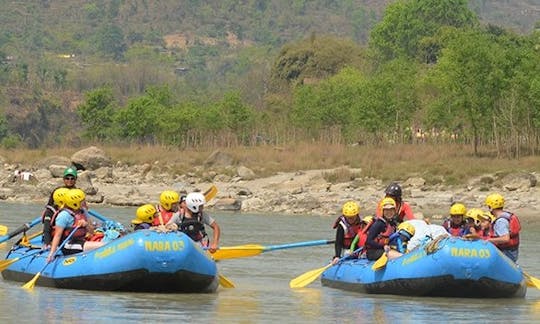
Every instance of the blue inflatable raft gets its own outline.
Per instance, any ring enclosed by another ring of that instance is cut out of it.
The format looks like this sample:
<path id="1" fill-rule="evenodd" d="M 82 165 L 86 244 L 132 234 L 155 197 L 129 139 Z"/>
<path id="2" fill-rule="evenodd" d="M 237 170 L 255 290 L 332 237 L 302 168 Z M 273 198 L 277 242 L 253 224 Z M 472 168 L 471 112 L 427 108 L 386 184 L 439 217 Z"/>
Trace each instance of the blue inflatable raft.
<path id="1" fill-rule="evenodd" d="M 161 233 L 149 230 L 140 230 L 126 235 L 111 242 L 96 250 L 65 256 L 60 256 L 45 267 L 48 251 L 20 245 L 14 246 L 5 259 L 20 258 L 1 273 L 4 279 L 21 282 L 29 282 L 38 271 L 43 270 L 36 284 L 42 286 L 73 289 L 118 291 L 173 292 L 191 293 L 214 292 L 218 286 L 218 274 L 215 261 L 186 235 L 180 232 Z"/>
<path id="2" fill-rule="evenodd" d="M 321 281 L 324 286 L 353 291 L 372 294 L 387 294 L 413 296 L 470 297 L 496 298 L 511 297 L 525 297 L 527 287 L 522 270 L 513 262 L 505 256 L 491 243 L 481 240 L 469 240 L 453 237 L 442 237 L 436 240 L 424 243 L 412 251 L 396 259 L 388 261 L 385 267 L 377 270 L 371 268 L 375 262 L 364 259 L 355 259 L 345 260 L 327 269 L 322 275 Z"/>

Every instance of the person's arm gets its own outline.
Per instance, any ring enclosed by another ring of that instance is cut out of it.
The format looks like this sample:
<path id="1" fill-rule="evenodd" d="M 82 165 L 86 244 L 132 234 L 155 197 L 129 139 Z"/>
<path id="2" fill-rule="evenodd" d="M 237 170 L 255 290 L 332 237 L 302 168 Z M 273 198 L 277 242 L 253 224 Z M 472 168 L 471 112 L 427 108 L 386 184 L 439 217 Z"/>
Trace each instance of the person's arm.
<path id="1" fill-rule="evenodd" d="M 335 252 L 334 259 L 336 258 L 340 258 L 341 256 L 345 234 L 343 227 L 339 224 L 336 229 L 336 234 L 334 246 L 335 248 Z"/>
<path id="2" fill-rule="evenodd" d="M 218 248 L 220 236 L 220 228 L 216 221 L 214 221 L 209 225 L 213 230 L 213 238 L 209 248 L 210 253 L 214 253 Z"/>
<path id="3" fill-rule="evenodd" d="M 376 241 L 376 239 L 380 233 L 384 232 L 385 223 L 381 221 L 378 221 L 372 225 L 368 231 L 367 239 L 366 240 L 366 244 L 369 248 L 382 249 L 384 248 L 384 245 L 380 244 Z"/>
<path id="4" fill-rule="evenodd" d="M 59 245 L 64 228 L 62 227 L 58 227 L 57 225 L 54 236 L 52 240 L 50 253 L 49 254 L 47 258 L 47 262 L 50 262 L 55 259 L 54 258 L 56 253 L 56 251 Z"/>
<path id="5" fill-rule="evenodd" d="M 410 220 L 415 219 L 411 206 L 407 203 L 406 202 L 402 202 L 402 204 L 400 212 L 401 219 L 406 220 Z"/>
<path id="6" fill-rule="evenodd" d="M 497 234 L 497 237 L 492 237 L 487 240 L 491 242 L 494 244 L 504 244 L 509 242 L 510 240 L 509 223 L 506 219 L 502 218 L 501 218 L 496 221 L 494 225 L 494 231 L 496 236 Z"/>

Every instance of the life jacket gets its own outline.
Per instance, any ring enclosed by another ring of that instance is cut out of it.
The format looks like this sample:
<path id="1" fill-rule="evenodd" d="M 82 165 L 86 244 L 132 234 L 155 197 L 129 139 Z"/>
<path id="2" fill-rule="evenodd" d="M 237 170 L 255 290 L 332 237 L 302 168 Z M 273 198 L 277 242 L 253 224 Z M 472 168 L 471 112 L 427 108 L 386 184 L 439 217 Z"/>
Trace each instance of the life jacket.
<path id="1" fill-rule="evenodd" d="M 81 208 L 79 211 L 75 212 L 70 209 L 66 208 L 62 208 L 56 212 L 53 216 L 51 220 L 51 224 L 53 227 L 53 237 L 56 230 L 56 226 L 55 222 L 58 215 L 61 211 L 67 211 L 74 219 L 72 228 L 64 228 L 61 239 L 62 241 L 66 239 L 76 227 L 76 224 L 80 221 L 78 220 L 83 220 L 87 223 L 87 216 Z M 86 240 L 86 236 L 88 232 L 86 227 L 78 227 L 71 237 L 70 242 L 80 242 Z"/>
<path id="2" fill-rule="evenodd" d="M 446 219 L 443 223 L 442 225 L 447 231 L 450 235 L 455 236 L 461 236 L 465 234 L 464 226 L 465 222 L 462 222 L 460 225 L 456 226 L 456 225 L 452 223 L 450 219 Z"/>
<path id="3" fill-rule="evenodd" d="M 47 220 L 51 221 L 52 217 L 57 211 L 57 209 L 52 206 L 48 205 L 46 205 L 46 206 L 42 213 L 41 218 L 41 222 L 43 223 Z"/>
<path id="4" fill-rule="evenodd" d="M 372 222 L 367 223 L 363 228 L 361 227 L 358 232 L 357 237 L 358 235 L 358 239 L 357 244 L 353 249 L 357 249 L 361 247 L 364 248 L 366 243 L 368 230 L 375 221 L 370 221 Z"/>
<path id="5" fill-rule="evenodd" d="M 162 206 L 158 204 L 158 205 L 155 206 L 157 213 L 158 211 L 158 216 L 154 218 L 153 222 L 152 223 L 153 226 L 166 225 L 171 218 L 173 217 L 174 213 L 172 210 L 170 211 L 165 210 Z M 162 224 L 160 220 L 160 219 L 160 215 L 163 222 Z"/>
<path id="6" fill-rule="evenodd" d="M 202 215 L 199 213 L 193 215 L 192 214 L 193 218 L 188 218 L 184 215 L 181 215 L 181 221 L 179 227 L 180 231 L 181 231 L 190 237 L 193 241 L 198 242 L 202 240 L 207 236 L 204 225 L 202 221 Z"/>
<path id="7" fill-rule="evenodd" d="M 361 226 L 361 222 L 359 218 L 358 217 L 358 221 L 356 224 L 352 224 L 348 223 L 345 217 L 346 216 L 339 216 L 334 223 L 334 224 L 333 228 L 337 228 L 337 226 L 341 226 L 343 228 L 344 232 L 344 236 L 343 247 L 348 248 L 350 248 L 352 242 L 354 238 L 360 230 Z"/>
<path id="8" fill-rule="evenodd" d="M 389 239 L 391 235 L 395 232 L 395 229 L 393 225 L 389 222 L 383 219 L 384 218 L 378 218 L 381 219 L 385 224 L 385 229 L 383 232 L 379 233 L 375 239 L 376 242 L 381 245 L 386 245 L 389 243 Z M 370 248 L 367 243 L 365 248 Z"/>
<path id="9" fill-rule="evenodd" d="M 403 240 L 400 233 L 398 232 L 394 232 L 396 233 L 391 234 L 389 238 L 389 241 L 388 245 L 389 245 L 391 249 L 395 250 L 401 253 L 406 253 L 407 251 L 407 245 L 408 241 Z"/>
<path id="10" fill-rule="evenodd" d="M 504 218 L 508 220 L 509 224 L 509 232 L 510 238 L 509 242 L 501 244 L 495 244 L 498 248 L 503 249 L 514 249 L 518 247 L 520 242 L 519 237 L 519 233 L 521 229 L 520 223 L 518 217 L 513 213 L 508 212 L 504 211 L 493 223 L 493 225 L 490 230 L 489 237 L 497 237 L 494 230 L 494 225 L 500 218 Z"/>

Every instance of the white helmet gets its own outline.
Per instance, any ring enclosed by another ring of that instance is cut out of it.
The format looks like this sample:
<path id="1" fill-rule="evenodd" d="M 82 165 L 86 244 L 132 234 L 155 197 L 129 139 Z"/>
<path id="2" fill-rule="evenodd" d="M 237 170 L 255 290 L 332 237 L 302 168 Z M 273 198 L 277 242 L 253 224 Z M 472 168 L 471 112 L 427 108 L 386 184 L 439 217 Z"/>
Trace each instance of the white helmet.
<path id="1" fill-rule="evenodd" d="M 206 202 L 206 200 L 203 194 L 199 192 L 192 192 L 194 193 L 189 193 L 186 198 L 186 204 L 188 209 L 194 213 L 198 213 L 200 210 L 200 206 L 204 205 Z"/>

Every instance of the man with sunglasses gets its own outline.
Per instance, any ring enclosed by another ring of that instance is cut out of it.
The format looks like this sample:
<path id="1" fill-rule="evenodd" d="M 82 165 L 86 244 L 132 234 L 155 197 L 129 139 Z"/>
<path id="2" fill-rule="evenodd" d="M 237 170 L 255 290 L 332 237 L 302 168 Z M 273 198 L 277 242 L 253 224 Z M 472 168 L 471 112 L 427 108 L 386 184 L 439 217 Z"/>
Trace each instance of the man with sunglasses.
<path id="1" fill-rule="evenodd" d="M 50 246 L 52 239 L 52 232 L 51 221 L 52 217 L 62 206 L 56 206 L 53 197 L 54 193 L 57 189 L 62 188 L 72 189 L 76 188 L 77 173 L 77 169 L 70 166 L 64 170 L 63 175 L 63 181 L 64 185 L 56 188 L 51 192 L 48 202 L 42 214 L 43 232 L 43 247 L 45 248 Z"/>

